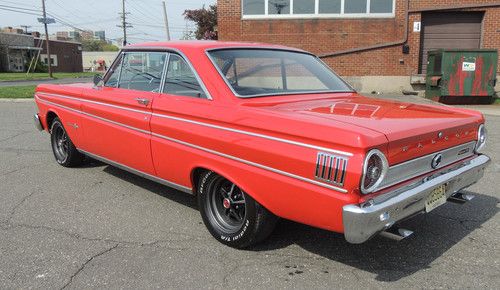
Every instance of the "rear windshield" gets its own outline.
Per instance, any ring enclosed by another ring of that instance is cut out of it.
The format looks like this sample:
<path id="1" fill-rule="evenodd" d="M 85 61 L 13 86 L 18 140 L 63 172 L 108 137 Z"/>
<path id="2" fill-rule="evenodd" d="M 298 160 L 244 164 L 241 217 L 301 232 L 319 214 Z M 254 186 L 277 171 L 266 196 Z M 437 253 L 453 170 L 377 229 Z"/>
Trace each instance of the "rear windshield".
<path id="1" fill-rule="evenodd" d="M 210 51 L 209 54 L 213 62 L 236 94 L 240 97 L 250 97 L 286 94 L 316 93 L 331 92 L 344 92 L 353 91 L 350 87 L 326 66 L 314 56 L 306 53 L 287 51 L 264 49 L 225 49 Z"/>

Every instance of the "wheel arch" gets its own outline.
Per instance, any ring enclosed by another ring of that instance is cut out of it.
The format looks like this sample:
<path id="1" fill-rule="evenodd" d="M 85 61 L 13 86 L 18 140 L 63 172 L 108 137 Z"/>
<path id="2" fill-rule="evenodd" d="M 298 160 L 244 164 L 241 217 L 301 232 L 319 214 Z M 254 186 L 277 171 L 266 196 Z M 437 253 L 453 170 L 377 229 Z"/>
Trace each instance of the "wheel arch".
<path id="1" fill-rule="evenodd" d="M 231 170 L 226 169 L 222 168 L 224 166 L 219 166 L 215 164 L 200 164 L 192 167 L 190 175 L 193 193 L 196 197 L 201 175 L 205 172 L 211 171 L 225 178 L 239 187 L 244 192 L 249 195 L 261 205 L 271 212 L 273 212 L 269 207 L 268 203 L 265 198 L 260 195 L 256 194 L 251 186 L 251 183 L 247 182 L 241 183 L 236 176 L 236 173 L 231 173 Z"/>
<path id="2" fill-rule="evenodd" d="M 47 112 L 46 117 L 47 131 L 51 132 L 50 131 L 51 125 L 55 118 L 59 118 L 59 115 L 54 110 L 50 109 Z"/>

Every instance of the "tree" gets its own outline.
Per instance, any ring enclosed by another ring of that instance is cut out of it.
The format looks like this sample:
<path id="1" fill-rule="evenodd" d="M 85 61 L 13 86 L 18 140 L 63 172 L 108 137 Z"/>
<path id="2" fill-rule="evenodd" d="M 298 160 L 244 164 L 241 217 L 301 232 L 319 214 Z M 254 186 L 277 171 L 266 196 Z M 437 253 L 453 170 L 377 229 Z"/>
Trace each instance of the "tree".
<path id="1" fill-rule="evenodd" d="M 117 46 L 110 44 L 105 41 L 101 40 L 83 40 L 82 43 L 82 50 L 85 51 L 118 51 L 119 49 Z"/>
<path id="2" fill-rule="evenodd" d="M 195 33 L 196 39 L 206 39 L 217 40 L 217 33 L 216 29 L 217 25 L 217 5 L 210 5 L 207 10 L 204 5 L 201 9 L 185 10 L 183 14 L 186 19 L 195 22 L 197 26 L 197 29 Z"/>

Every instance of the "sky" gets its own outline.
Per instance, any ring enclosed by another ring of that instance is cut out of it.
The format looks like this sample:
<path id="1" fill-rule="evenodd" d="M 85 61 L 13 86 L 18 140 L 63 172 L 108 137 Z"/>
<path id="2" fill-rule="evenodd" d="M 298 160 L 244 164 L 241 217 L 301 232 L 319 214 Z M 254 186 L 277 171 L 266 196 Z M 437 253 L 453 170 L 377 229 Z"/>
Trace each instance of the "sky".
<path id="1" fill-rule="evenodd" d="M 46 0 L 46 11 L 56 17 L 56 24 L 49 24 L 49 35 L 59 31 L 66 31 L 75 30 L 71 26 L 86 30 L 106 30 L 106 38 L 114 40 L 123 36 L 122 29 L 116 26 L 120 24 L 120 13 L 122 9 L 122 0 Z M 133 27 L 127 29 L 128 43 L 135 43 L 147 41 L 166 40 L 166 35 L 163 17 L 161 0 L 125 0 L 128 21 Z M 44 33 L 42 24 L 37 21 L 41 14 L 42 0 L 0 0 L 0 27 L 12 26 L 17 27 L 24 25 L 32 26 L 28 30 Z M 165 0 L 169 22 L 171 39 L 180 39 L 187 25 L 190 30 L 195 30 L 195 23 L 186 21 L 182 15 L 185 9 L 196 9 L 216 3 L 216 0 Z M 24 12 L 16 12 L 11 10 Z"/>

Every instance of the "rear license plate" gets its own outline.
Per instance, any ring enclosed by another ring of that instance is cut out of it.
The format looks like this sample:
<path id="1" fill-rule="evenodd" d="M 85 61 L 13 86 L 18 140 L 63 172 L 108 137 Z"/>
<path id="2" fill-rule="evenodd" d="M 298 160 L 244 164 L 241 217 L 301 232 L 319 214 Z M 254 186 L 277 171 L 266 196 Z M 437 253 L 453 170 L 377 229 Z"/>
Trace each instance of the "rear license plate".
<path id="1" fill-rule="evenodd" d="M 443 184 L 433 190 L 432 191 L 427 198 L 425 206 L 426 212 L 429 212 L 443 204 L 446 203 L 446 186 L 447 185 Z"/>

